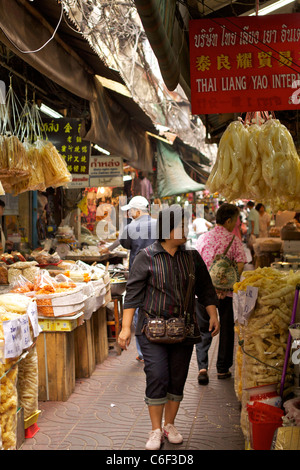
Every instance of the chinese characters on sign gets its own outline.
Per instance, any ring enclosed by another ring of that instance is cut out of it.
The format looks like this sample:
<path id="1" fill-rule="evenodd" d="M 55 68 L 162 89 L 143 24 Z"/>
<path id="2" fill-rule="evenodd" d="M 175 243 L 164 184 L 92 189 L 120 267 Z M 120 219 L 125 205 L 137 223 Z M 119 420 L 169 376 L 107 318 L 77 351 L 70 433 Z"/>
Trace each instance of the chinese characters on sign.
<path id="1" fill-rule="evenodd" d="M 221 113 L 296 109 L 300 109 L 300 47 L 300 14 L 248 17 L 216 18 L 209 20 L 190 20 L 190 57 L 192 114 L 200 114 Z"/>
<path id="2" fill-rule="evenodd" d="M 89 141 L 84 141 L 80 136 L 81 119 L 70 119 L 60 118 L 58 119 L 43 119 L 44 129 L 48 139 L 53 143 L 66 162 L 68 170 L 72 175 L 72 182 L 68 187 L 85 187 L 89 185 L 89 168 L 90 150 L 91 146 Z"/>

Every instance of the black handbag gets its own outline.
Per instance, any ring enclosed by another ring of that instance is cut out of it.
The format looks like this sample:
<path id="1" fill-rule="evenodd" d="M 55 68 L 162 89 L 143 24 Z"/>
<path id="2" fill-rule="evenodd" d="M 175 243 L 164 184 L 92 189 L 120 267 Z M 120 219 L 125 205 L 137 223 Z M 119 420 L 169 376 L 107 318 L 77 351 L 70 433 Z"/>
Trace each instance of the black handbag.
<path id="1" fill-rule="evenodd" d="M 166 319 L 159 315 L 153 318 L 149 316 L 146 311 L 147 321 L 143 330 L 148 340 L 153 343 L 172 344 L 180 343 L 184 342 L 188 344 L 195 344 L 201 341 L 200 331 L 194 311 L 192 316 L 188 311 L 189 298 L 193 291 L 193 287 L 195 280 L 194 269 L 194 265 L 191 259 L 191 255 L 189 253 L 191 271 L 189 275 L 189 282 L 187 292 L 185 298 L 184 312 L 183 315 Z"/>

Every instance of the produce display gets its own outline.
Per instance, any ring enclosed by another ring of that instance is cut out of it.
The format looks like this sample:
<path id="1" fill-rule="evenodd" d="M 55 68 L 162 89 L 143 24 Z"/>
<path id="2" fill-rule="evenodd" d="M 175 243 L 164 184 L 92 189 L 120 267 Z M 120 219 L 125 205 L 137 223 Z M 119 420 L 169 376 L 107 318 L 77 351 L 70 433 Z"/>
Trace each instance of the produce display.
<path id="1" fill-rule="evenodd" d="M 16 434 L 18 398 L 18 383 L 17 385 L 19 363 L 17 365 L 18 357 L 5 359 L 3 350 L 0 350 L 0 428 L 2 432 L 2 446 L 4 450 L 16 449 Z M 27 312 L 27 308 L 31 300 L 23 295 L 9 293 L 0 295 L 0 345 L 4 343 L 5 335 L 4 336 L 3 322 L 11 320 L 16 320 L 20 318 Z M 30 327 L 30 335 L 33 340 L 33 331 Z M 25 395 L 28 394 L 26 390 Z"/>
<path id="2" fill-rule="evenodd" d="M 234 285 L 234 296 L 238 295 L 241 291 L 245 292 L 248 286 L 258 288 L 258 295 L 254 308 L 249 317 L 245 321 L 240 317 L 235 327 L 238 335 L 239 345 L 236 353 L 235 390 L 237 397 L 242 402 L 241 421 L 241 426 L 245 436 L 249 438 L 248 416 L 246 407 L 248 396 L 246 389 L 253 387 L 274 383 L 280 384 L 284 362 L 287 342 L 289 333 L 288 328 L 290 324 L 296 286 L 300 281 L 300 272 L 287 272 L 279 271 L 272 268 L 265 267 L 250 271 L 244 271 L 242 280 Z M 289 392 L 293 382 L 293 369 L 289 363 L 285 384 L 285 395 Z"/>
<path id="3" fill-rule="evenodd" d="M 19 176 L 17 180 L 9 181 L 10 185 L 7 185 L 6 181 L 4 181 L 4 188 L 6 192 L 11 192 L 17 195 L 23 192 L 38 190 L 43 191 L 49 187 L 55 188 L 59 186 L 65 186 L 70 182 L 72 178 L 67 168 L 66 163 L 55 147 L 51 142 L 45 141 L 39 139 L 33 144 L 24 148 L 26 155 L 27 169 L 29 168 L 25 177 L 20 181 Z"/>
<path id="4" fill-rule="evenodd" d="M 19 284 L 20 279 L 29 281 L 33 282 L 35 278 L 38 274 L 40 270 L 37 265 L 37 261 L 25 262 L 17 262 L 12 265 L 8 266 L 8 282 L 12 285 Z"/>
<path id="5" fill-rule="evenodd" d="M 71 175 L 68 170 L 66 163 L 55 147 L 51 142 L 38 139 L 33 145 L 26 142 L 24 144 L 19 140 L 17 136 L 0 136 L 0 178 L 2 185 L 2 190 L 8 193 L 12 193 L 16 195 L 29 190 L 38 190 L 43 191 L 49 187 L 66 186 L 71 180 Z"/>
<path id="6" fill-rule="evenodd" d="M 19 404 L 24 410 L 24 419 L 26 420 L 35 413 L 38 409 L 38 359 L 36 346 L 34 346 L 28 353 L 24 359 L 19 363 L 18 368 L 18 396 Z"/>
<path id="7" fill-rule="evenodd" d="M 218 192 L 229 201 L 233 201 L 237 199 L 249 199 L 262 200 L 274 210 L 297 209 L 300 205 L 300 160 L 290 133 L 287 128 L 276 119 L 270 118 L 261 124 L 253 123 L 244 123 L 240 120 L 234 121 L 227 127 L 220 141 L 216 161 L 207 182 L 207 187 L 211 193 Z"/>
<path id="8" fill-rule="evenodd" d="M 0 383 L 0 426 L 2 441 L 2 448 L 5 450 L 14 450 L 16 446 L 17 411 L 18 401 L 17 387 L 18 367 L 17 365 L 11 369 L 12 364 L 2 364 L 0 361 L 0 377 L 2 377 Z"/>
<path id="9" fill-rule="evenodd" d="M 25 147 L 19 139 L 15 135 L 8 136 L 4 135 L 0 135 L 0 177 L 3 188 L 6 192 L 13 192 L 13 187 L 17 180 L 21 182 L 25 181 L 28 177 L 30 173 L 30 166 Z"/>
<path id="10" fill-rule="evenodd" d="M 21 262 L 19 261 L 25 262 L 26 260 L 22 254 L 18 252 L 12 252 L 11 254 L 7 253 L 4 253 L 0 255 L 0 261 L 3 262 L 8 265 L 11 265 L 17 262 Z"/>

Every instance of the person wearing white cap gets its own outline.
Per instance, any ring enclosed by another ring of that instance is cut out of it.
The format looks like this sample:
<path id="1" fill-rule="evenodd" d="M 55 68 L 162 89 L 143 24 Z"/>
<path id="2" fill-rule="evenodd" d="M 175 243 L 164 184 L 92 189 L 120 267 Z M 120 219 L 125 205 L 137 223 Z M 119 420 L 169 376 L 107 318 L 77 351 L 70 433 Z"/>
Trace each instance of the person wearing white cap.
<path id="1" fill-rule="evenodd" d="M 156 241 L 156 219 L 151 218 L 149 214 L 148 207 L 149 204 L 147 199 L 142 196 L 134 196 L 127 205 L 122 206 L 120 209 L 123 211 L 128 211 L 129 217 L 133 219 L 124 229 L 118 240 L 108 247 L 110 251 L 120 244 L 126 249 L 130 250 L 129 265 L 129 272 L 135 257 L 140 250 L 152 244 Z M 143 361 L 143 357 L 140 348 L 137 336 L 136 341 L 138 355 L 137 360 Z M 136 311 L 134 322 L 136 324 L 138 312 Z"/>
<path id="2" fill-rule="evenodd" d="M 130 250 L 129 269 L 130 270 L 135 257 L 139 251 L 153 243 L 156 239 L 156 220 L 150 217 L 148 209 L 149 202 L 142 196 L 134 196 L 127 205 L 121 207 L 121 211 L 128 211 L 128 216 L 134 220 L 125 227 L 123 232 L 120 238 L 120 242 L 123 247 Z"/>

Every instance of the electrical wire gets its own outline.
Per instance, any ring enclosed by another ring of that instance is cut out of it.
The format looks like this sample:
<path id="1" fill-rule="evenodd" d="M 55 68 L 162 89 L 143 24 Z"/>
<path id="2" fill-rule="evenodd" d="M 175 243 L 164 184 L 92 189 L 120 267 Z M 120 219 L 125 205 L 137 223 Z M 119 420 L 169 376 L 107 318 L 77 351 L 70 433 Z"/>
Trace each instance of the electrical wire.
<path id="1" fill-rule="evenodd" d="M 238 344 L 241 348 L 243 352 L 243 353 L 259 362 L 264 365 L 270 368 L 272 368 L 280 372 L 282 372 L 282 370 L 276 367 L 271 365 L 264 362 L 252 355 L 245 351 L 244 346 L 244 340 L 240 340 L 239 339 Z"/>
<path id="2" fill-rule="evenodd" d="M 38 49 L 30 51 L 26 51 L 22 50 L 10 39 L 2 28 L 1 27 L 2 31 L 6 37 L 15 48 L 20 52 L 24 54 L 29 54 L 38 52 L 41 50 L 48 44 L 53 40 L 62 20 L 63 14 L 63 4 L 61 4 L 61 11 L 59 20 L 57 25 L 53 32 L 52 36 L 40 47 Z"/>

